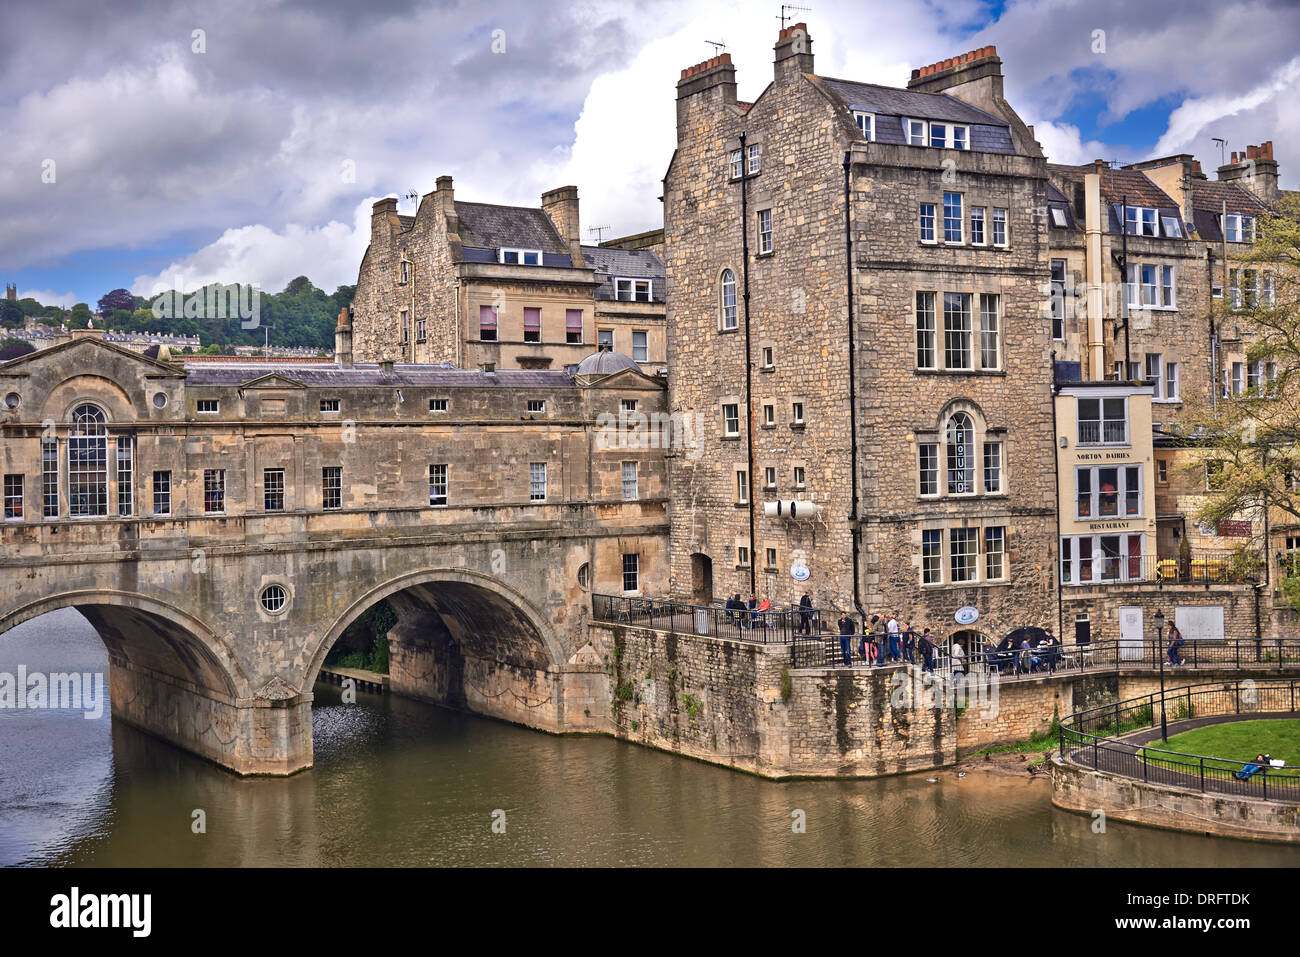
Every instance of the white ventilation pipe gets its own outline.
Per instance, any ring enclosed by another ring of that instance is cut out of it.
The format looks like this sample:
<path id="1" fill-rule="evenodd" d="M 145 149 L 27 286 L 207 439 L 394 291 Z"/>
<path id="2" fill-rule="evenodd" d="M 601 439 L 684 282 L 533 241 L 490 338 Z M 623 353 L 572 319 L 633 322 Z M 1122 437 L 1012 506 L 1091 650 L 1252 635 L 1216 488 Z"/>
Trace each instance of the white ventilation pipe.
<path id="1" fill-rule="evenodd" d="M 782 517 L 793 520 L 798 519 L 812 519 L 822 510 L 822 506 L 811 501 L 779 500 L 774 502 L 768 502 L 764 504 L 764 515 L 768 517 Z"/>

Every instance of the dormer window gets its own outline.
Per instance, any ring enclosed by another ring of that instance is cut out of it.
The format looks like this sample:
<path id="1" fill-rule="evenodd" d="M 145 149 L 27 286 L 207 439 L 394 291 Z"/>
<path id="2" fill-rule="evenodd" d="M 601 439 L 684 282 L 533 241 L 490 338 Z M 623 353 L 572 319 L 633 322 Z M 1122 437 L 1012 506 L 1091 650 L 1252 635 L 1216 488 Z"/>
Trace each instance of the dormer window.
<path id="1" fill-rule="evenodd" d="M 1053 226 L 1057 228 L 1067 228 L 1068 224 L 1066 213 L 1064 208 L 1057 206 L 1050 206 L 1050 212 Z"/>
<path id="2" fill-rule="evenodd" d="M 621 278 L 615 278 L 615 297 L 618 301 L 641 302 L 650 302 L 652 294 L 652 281 Z"/>
<path id="3" fill-rule="evenodd" d="M 1225 239 L 1230 242 L 1254 242 L 1254 218 L 1240 214 L 1227 214 L 1224 227 Z"/>
<path id="4" fill-rule="evenodd" d="M 1172 238 L 1182 238 L 1182 233 L 1179 221 L 1176 217 L 1170 217 L 1166 216 L 1161 218 L 1165 236 Z"/>
<path id="5" fill-rule="evenodd" d="M 855 122 L 866 140 L 871 141 L 875 140 L 874 132 L 875 128 L 875 116 L 871 113 L 859 111 L 855 111 L 854 116 Z"/>
<path id="6" fill-rule="evenodd" d="M 504 264 L 541 265 L 542 260 L 542 250 L 535 250 L 515 248 L 500 248 L 499 253 L 499 261 Z"/>
<path id="7" fill-rule="evenodd" d="M 947 137 L 948 125 L 939 123 L 930 123 L 930 146 L 934 148 L 945 148 L 947 144 Z"/>
<path id="8" fill-rule="evenodd" d="M 904 119 L 903 123 L 908 145 L 919 146 L 925 146 L 927 142 L 927 124 L 924 120 Z"/>
<path id="9" fill-rule="evenodd" d="M 969 150 L 969 127 L 960 125 L 955 125 L 951 127 L 951 140 L 950 145 L 952 149 Z"/>
<path id="10" fill-rule="evenodd" d="M 1153 237 L 1158 236 L 1157 213 L 1155 209 L 1131 206 L 1127 206 L 1125 210 L 1125 229 L 1128 234 Z"/>

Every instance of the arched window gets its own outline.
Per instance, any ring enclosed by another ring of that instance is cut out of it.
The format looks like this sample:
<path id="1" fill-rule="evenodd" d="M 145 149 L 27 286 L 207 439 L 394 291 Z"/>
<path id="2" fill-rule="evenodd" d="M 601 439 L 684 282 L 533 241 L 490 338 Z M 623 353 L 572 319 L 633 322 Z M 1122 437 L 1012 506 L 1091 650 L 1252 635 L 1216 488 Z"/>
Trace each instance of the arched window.
<path id="1" fill-rule="evenodd" d="M 736 304 L 736 286 L 734 273 L 729 268 L 722 272 L 721 293 L 721 304 L 722 326 L 723 330 L 733 330 L 738 328 Z"/>
<path id="2" fill-rule="evenodd" d="M 948 494 L 971 494 L 975 493 L 974 480 L 974 430 L 970 416 L 962 412 L 956 412 L 949 418 L 946 431 L 946 442 L 948 489 Z"/>
<path id="3" fill-rule="evenodd" d="M 74 517 L 104 516 L 108 514 L 107 440 L 106 416 L 102 410 L 92 404 L 82 404 L 73 411 L 67 452 L 69 514 Z"/>

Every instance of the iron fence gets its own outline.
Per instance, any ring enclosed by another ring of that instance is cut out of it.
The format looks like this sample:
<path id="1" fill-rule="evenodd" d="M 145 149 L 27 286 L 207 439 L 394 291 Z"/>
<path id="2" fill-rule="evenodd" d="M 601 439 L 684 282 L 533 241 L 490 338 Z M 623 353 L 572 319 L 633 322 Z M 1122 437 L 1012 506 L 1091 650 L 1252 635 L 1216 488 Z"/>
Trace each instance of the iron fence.
<path id="1" fill-rule="evenodd" d="M 1239 568 L 1228 554 L 1198 554 L 1187 557 L 1162 557 L 1154 555 L 1119 555 L 1119 536 L 1115 536 L 1113 551 L 1107 551 L 1104 536 L 1103 550 L 1086 558 L 1076 557 L 1063 561 L 1060 573 L 1062 587 L 1076 587 L 1100 584 L 1128 583 L 1139 584 L 1235 584 L 1256 582 L 1258 576 L 1247 569 Z"/>
<path id="2" fill-rule="evenodd" d="M 1077 765 L 1145 781 L 1217 793 L 1300 803 L 1300 767 L 1274 767 L 1267 762 L 1184 753 L 1131 740 L 1140 731 L 1158 726 L 1163 712 L 1166 721 L 1228 717 L 1268 718 L 1295 715 L 1300 697 L 1300 683 L 1295 679 L 1239 679 L 1171 689 L 1077 712 L 1062 720 L 1059 749 L 1062 759 Z"/>
<path id="3" fill-rule="evenodd" d="M 799 635 L 818 635 L 834 627 L 841 611 L 833 609 L 803 608 L 796 605 L 772 606 L 766 610 L 728 609 L 719 605 L 702 605 L 668 600 L 592 594 L 593 620 L 633 625 L 667 631 L 768 644 L 773 643 L 789 644 Z"/>

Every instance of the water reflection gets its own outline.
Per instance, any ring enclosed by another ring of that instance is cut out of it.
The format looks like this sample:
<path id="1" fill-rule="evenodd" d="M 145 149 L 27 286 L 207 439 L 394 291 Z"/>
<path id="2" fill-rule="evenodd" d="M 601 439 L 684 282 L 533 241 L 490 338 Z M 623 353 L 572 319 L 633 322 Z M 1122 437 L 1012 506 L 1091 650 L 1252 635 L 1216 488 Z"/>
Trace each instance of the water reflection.
<path id="1" fill-rule="evenodd" d="M 604 738 L 559 738 L 399 699 L 360 695 L 357 705 L 342 705 L 337 687 L 319 685 L 314 720 L 316 767 L 289 779 L 241 779 L 127 726 L 56 713 L 0 712 L 0 862 L 88 865 L 632 865 L 1069 866 L 1293 865 L 1300 859 L 1295 849 L 1167 833 L 1110 823 L 1106 834 L 1093 834 L 1090 819 L 1051 808 L 1046 781 L 944 772 L 876 781 L 774 783 Z M 0 669 L 22 662 L 49 670 L 104 667 L 102 646 L 79 615 L 67 612 L 50 614 L 0 637 Z M 207 834 L 191 832 L 193 810 L 206 812 Z M 791 814 L 800 809 L 806 816 L 806 834 L 793 833 Z M 505 811 L 506 833 L 492 833 L 495 810 Z"/>

